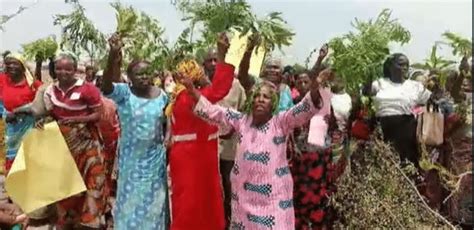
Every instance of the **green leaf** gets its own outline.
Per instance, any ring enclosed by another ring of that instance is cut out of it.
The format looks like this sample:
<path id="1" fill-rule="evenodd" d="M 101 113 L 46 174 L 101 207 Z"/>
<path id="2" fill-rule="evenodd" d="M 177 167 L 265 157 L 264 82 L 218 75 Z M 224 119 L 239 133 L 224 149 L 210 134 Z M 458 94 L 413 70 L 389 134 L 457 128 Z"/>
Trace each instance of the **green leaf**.
<path id="1" fill-rule="evenodd" d="M 393 43 L 398 43 L 402 44 L 407 43 L 410 39 L 410 32 L 401 25 L 396 19 L 391 19 L 391 10 L 385 9 L 374 19 L 363 21 L 356 18 L 351 24 L 355 30 L 341 36 L 331 39 L 329 43 L 332 53 L 329 58 L 332 65 L 337 71 L 340 76 L 345 80 L 348 91 L 355 94 L 359 93 L 359 86 L 382 76 L 382 66 L 383 62 L 389 53 L 389 45 Z"/>
<path id="2" fill-rule="evenodd" d="M 137 12 L 130 6 L 129 7 L 125 7 L 118 2 L 114 2 L 116 3 L 111 3 L 111 6 L 115 9 L 116 13 L 116 17 L 117 25 L 116 32 L 120 34 L 123 37 L 125 37 L 133 30 L 138 18 Z"/>
<path id="3" fill-rule="evenodd" d="M 62 34 L 60 44 L 60 49 L 68 49 L 75 53 L 79 56 L 83 53 L 87 53 L 88 56 L 92 61 L 100 59 L 105 55 L 106 43 L 105 35 L 95 27 L 94 23 L 85 15 L 85 9 L 78 3 L 74 3 L 74 9 L 70 14 L 60 15 L 55 15 L 54 20 L 54 25 L 58 25 L 62 27 Z"/>
<path id="4" fill-rule="evenodd" d="M 448 31 L 442 34 L 442 36 L 446 39 L 448 44 L 453 48 L 453 55 L 464 57 L 471 57 L 472 55 L 472 48 L 473 46 L 472 41 L 467 38 L 463 38 L 463 37 L 457 34 Z"/>
<path id="5" fill-rule="evenodd" d="M 24 53 L 27 59 L 37 61 L 44 61 L 48 59 L 49 58 L 54 56 L 58 48 L 58 44 L 57 43 L 53 37 L 48 37 L 46 38 L 37 40 L 27 44 L 22 45 Z"/>

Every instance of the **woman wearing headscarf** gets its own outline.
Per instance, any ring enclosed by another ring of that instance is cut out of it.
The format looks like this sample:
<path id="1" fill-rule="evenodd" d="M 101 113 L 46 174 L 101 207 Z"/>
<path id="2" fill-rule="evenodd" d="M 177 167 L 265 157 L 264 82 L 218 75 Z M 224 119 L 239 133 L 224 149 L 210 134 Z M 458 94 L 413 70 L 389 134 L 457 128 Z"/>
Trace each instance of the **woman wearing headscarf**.
<path id="1" fill-rule="evenodd" d="M 77 59 L 72 53 L 64 52 L 58 55 L 55 60 L 55 73 L 58 81 L 47 87 L 44 97 L 46 109 L 51 117 L 56 120 L 85 183 L 87 191 L 78 195 L 61 201 L 57 203 L 59 217 L 57 225 L 59 229 L 100 229 L 102 225 L 101 221 L 103 217 L 105 205 L 105 182 L 104 159 L 100 149 L 99 134 L 96 125 L 100 117 L 100 111 L 102 104 L 100 96 L 100 92 L 95 86 L 76 77 L 75 74 L 77 70 Z"/>
<path id="2" fill-rule="evenodd" d="M 196 90 L 189 80 L 182 78 L 183 82 L 194 99 L 198 101 L 194 109 L 195 114 L 209 123 L 232 127 L 239 136 L 239 144 L 231 177 L 232 189 L 232 216 L 231 229 L 294 229 L 295 225 L 293 206 L 293 183 L 286 157 L 286 143 L 287 137 L 293 129 L 308 121 L 321 107 L 323 103 L 330 103 L 321 100 L 318 81 L 313 81 L 311 90 L 301 102 L 286 112 L 278 113 L 278 104 L 279 100 L 277 86 L 267 81 L 257 84 L 246 104 L 244 113 L 212 104 Z"/>
<path id="3" fill-rule="evenodd" d="M 383 134 L 385 141 L 392 143 L 394 148 L 400 155 L 402 161 L 407 160 L 411 161 L 416 167 L 419 167 L 418 161 L 420 156 L 418 148 L 416 133 L 417 122 L 411 110 L 416 106 L 424 104 L 430 99 L 431 92 L 424 87 L 422 83 L 408 79 L 406 77 L 409 65 L 409 59 L 403 54 L 397 53 L 389 56 L 385 61 L 383 65 L 383 71 L 384 77 L 377 80 L 372 83 L 372 95 L 374 95 L 374 99 L 376 111 L 376 116 L 380 121 Z"/>
<path id="4" fill-rule="evenodd" d="M 18 54 L 10 54 L 5 57 L 5 73 L 0 75 L 0 90 L 5 110 L 3 114 L 6 114 L 6 158 L 5 169 L 8 172 L 15 158 L 23 137 L 29 129 L 33 127 L 35 123 L 35 118 L 30 114 L 18 113 L 16 112 L 25 107 L 31 107 L 31 104 L 35 97 L 36 92 L 42 83 L 38 80 L 34 80 L 33 76 L 26 65 L 22 56 Z"/>
<path id="5" fill-rule="evenodd" d="M 110 49 L 108 64 L 103 77 L 102 90 L 105 95 L 116 103 L 121 127 L 118 162 L 117 196 L 113 212 L 114 224 L 114 229 L 122 230 L 129 229 L 158 230 L 167 229 L 169 221 L 167 176 L 166 171 L 166 150 L 163 144 L 163 125 L 165 121 L 164 109 L 168 101 L 168 97 L 163 90 L 153 84 L 154 75 L 149 62 L 143 61 L 134 61 L 129 64 L 126 73 L 132 84 L 120 83 L 121 50 L 122 42 L 118 34 L 114 34 L 109 41 Z"/>
<path id="6" fill-rule="evenodd" d="M 177 84 L 171 96 L 171 102 L 166 111 L 167 115 L 171 118 L 171 136 L 172 145 L 169 157 L 171 184 L 172 215 L 171 230 L 178 230 L 193 229 L 198 230 L 225 229 L 225 224 L 222 191 L 218 166 L 218 127 L 210 125 L 200 119 L 193 113 L 192 108 L 196 102 L 186 91 L 182 84 Z M 229 45 L 229 41 L 225 34 L 219 34 L 217 47 L 218 51 L 215 72 L 210 85 L 202 86 L 203 79 L 205 74 L 201 66 L 194 60 L 185 60 L 177 65 L 177 74 L 189 79 L 200 88 L 200 93 L 210 101 L 216 103 L 224 98 L 230 91 L 234 77 L 234 67 L 224 62 Z"/>

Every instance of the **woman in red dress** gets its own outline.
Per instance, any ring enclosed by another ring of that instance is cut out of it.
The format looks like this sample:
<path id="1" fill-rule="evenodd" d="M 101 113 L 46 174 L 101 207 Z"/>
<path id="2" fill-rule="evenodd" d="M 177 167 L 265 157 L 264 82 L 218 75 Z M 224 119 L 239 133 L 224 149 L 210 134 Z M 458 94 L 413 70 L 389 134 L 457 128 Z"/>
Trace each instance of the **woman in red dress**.
<path id="1" fill-rule="evenodd" d="M 25 109 L 30 108 L 35 97 L 36 92 L 42 83 L 39 81 L 34 79 L 33 76 L 26 65 L 22 56 L 18 54 L 10 54 L 5 57 L 6 74 L 0 74 L 0 97 L 4 105 L 6 116 L 5 120 L 6 122 L 6 161 L 5 165 L 6 175 L 10 169 L 15 158 L 23 137 L 29 129 L 33 127 L 36 119 L 30 114 L 20 112 Z"/>
<path id="2" fill-rule="evenodd" d="M 218 167 L 218 128 L 207 123 L 194 115 L 192 109 L 196 102 L 186 91 L 182 85 L 177 85 L 171 99 L 171 103 L 167 109 L 167 113 L 171 118 L 171 136 L 172 146 L 169 156 L 171 183 L 171 204 L 172 215 L 171 230 L 221 230 L 225 228 L 225 223 L 222 192 Z M 227 37 L 220 35 L 218 45 L 218 61 L 212 84 L 200 88 L 201 94 L 214 104 L 224 98 L 230 90 L 234 77 L 234 66 L 224 63 L 229 44 Z M 178 65 L 178 74 L 191 78 L 196 82 L 203 82 L 204 72 L 197 62 L 192 61 L 184 61 Z"/>

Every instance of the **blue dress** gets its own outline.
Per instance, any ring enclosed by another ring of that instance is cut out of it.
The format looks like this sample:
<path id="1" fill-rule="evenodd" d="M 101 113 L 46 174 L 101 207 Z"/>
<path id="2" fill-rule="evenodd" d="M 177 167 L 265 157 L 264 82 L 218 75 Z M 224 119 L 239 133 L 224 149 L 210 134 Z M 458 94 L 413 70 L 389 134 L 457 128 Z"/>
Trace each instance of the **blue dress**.
<path id="1" fill-rule="evenodd" d="M 167 229 L 169 216 L 165 149 L 163 145 L 163 128 L 164 116 L 163 111 L 168 102 L 168 96 L 162 90 L 159 97 L 152 99 L 146 99 L 135 96 L 127 84 L 119 83 L 114 85 L 114 90 L 111 94 L 106 96 L 115 101 L 119 115 L 121 133 L 119 146 L 118 167 L 117 196 L 114 212 L 114 228 L 119 230 L 132 229 L 155 230 Z"/>
<path id="2" fill-rule="evenodd" d="M 291 90 L 288 85 L 285 85 L 283 89 L 280 92 L 279 105 L 278 110 L 279 112 L 283 112 L 288 110 L 292 107 L 294 106 L 293 100 L 291 96 Z"/>

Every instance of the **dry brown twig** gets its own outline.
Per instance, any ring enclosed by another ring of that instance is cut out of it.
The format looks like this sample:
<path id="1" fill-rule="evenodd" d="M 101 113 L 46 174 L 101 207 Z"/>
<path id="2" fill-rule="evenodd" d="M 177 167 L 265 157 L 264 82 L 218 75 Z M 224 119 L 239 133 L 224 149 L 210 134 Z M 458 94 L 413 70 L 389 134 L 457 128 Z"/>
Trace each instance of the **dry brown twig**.
<path id="1" fill-rule="evenodd" d="M 428 204 L 426 202 L 424 198 L 419 192 L 415 185 L 413 183 L 403 171 L 400 167 L 398 163 L 393 161 L 393 159 L 389 157 L 389 158 L 396 167 L 398 171 L 403 177 L 407 183 L 411 186 L 412 190 L 415 192 L 419 199 L 422 203 L 425 209 L 429 211 L 429 212 L 440 220 L 442 221 L 452 229 L 456 230 L 457 228 L 453 225 L 445 218 L 437 212 L 430 208 Z"/>

